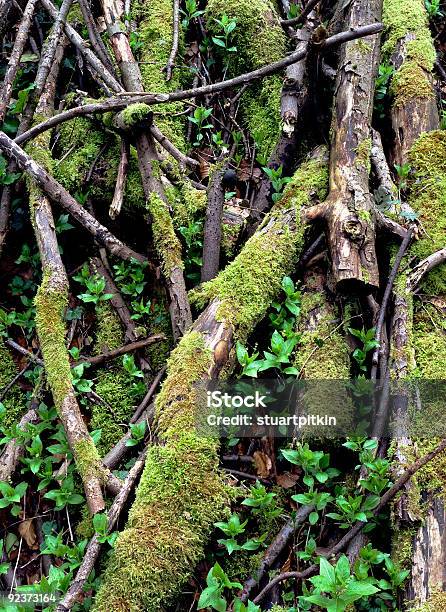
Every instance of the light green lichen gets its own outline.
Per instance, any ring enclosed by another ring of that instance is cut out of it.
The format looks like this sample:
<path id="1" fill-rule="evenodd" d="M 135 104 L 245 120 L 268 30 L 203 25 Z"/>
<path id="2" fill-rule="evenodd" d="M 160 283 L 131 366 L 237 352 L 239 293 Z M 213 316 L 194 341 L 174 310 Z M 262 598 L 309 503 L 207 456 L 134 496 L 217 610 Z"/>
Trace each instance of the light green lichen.
<path id="1" fill-rule="evenodd" d="M 411 612 L 443 612 L 446 608 L 446 592 L 442 591 L 438 589 L 430 589 L 434 591 L 432 595 L 424 602 L 420 604 L 416 602 L 412 607 L 411 602 L 407 602 L 410 607 L 406 608 Z"/>
<path id="2" fill-rule="evenodd" d="M 205 348 L 203 337 L 197 332 L 189 332 L 173 352 L 168 364 L 168 375 L 156 403 L 158 432 L 167 444 L 150 448 L 141 480 L 126 528 L 119 536 L 94 607 L 95 612 L 109 611 L 142 610 L 157 612 L 173 598 L 203 554 L 203 547 L 215 521 L 222 516 L 223 509 L 229 501 L 229 491 L 218 471 L 217 441 L 199 436 L 195 430 L 195 414 L 197 399 L 194 382 L 203 378 L 212 362 L 212 353 Z"/>
<path id="3" fill-rule="evenodd" d="M 182 259 L 181 244 L 175 233 L 172 220 L 167 206 L 156 193 L 152 193 L 149 198 L 148 203 L 148 208 L 152 222 L 152 230 L 154 243 L 161 263 L 164 274 L 168 278 L 174 268 L 182 267 Z"/>
<path id="4" fill-rule="evenodd" d="M 265 219 L 259 231 L 250 238 L 234 261 L 223 270 L 217 277 L 190 293 L 190 298 L 198 304 L 203 305 L 214 298 L 218 298 L 221 303 L 218 313 L 219 320 L 225 319 L 237 329 L 238 336 L 242 339 L 265 314 L 272 300 L 278 295 L 282 278 L 291 272 L 303 243 L 305 226 L 300 224 L 299 216 L 301 208 L 309 202 L 311 196 L 315 194 L 322 200 L 326 195 L 328 178 L 326 162 L 312 160 L 305 163 L 296 173 L 286 189 L 282 198 Z M 283 210 L 289 209 L 296 222 L 296 229 L 289 226 L 292 221 L 283 222 Z M 264 232 L 268 232 L 268 239 L 265 238 Z"/>
<path id="5" fill-rule="evenodd" d="M 382 48 L 383 57 L 388 60 L 397 47 L 399 41 L 407 37 L 405 43 L 405 58 L 403 63 L 396 72 L 391 82 L 391 90 L 395 97 L 394 102 L 396 106 L 404 104 L 413 98 L 433 97 L 433 91 L 430 76 L 436 57 L 436 53 L 428 23 L 427 15 L 423 0 L 384 0 L 383 9 L 383 20 L 386 30 L 386 40 Z"/>
<path id="6" fill-rule="evenodd" d="M 210 0 L 206 7 L 206 23 L 211 35 L 221 34 L 220 27 L 214 19 L 221 19 L 223 14 L 236 19 L 237 23 L 232 40 L 237 49 L 237 53 L 226 53 L 220 49 L 223 55 L 223 61 L 228 63 L 228 75 L 234 75 L 249 71 L 280 59 L 286 54 L 286 38 L 280 25 L 275 6 L 268 0 Z M 266 78 L 253 86 L 241 97 L 241 111 L 250 133 L 257 144 L 257 152 L 268 158 L 280 134 L 280 98 L 282 81 L 279 75 Z"/>

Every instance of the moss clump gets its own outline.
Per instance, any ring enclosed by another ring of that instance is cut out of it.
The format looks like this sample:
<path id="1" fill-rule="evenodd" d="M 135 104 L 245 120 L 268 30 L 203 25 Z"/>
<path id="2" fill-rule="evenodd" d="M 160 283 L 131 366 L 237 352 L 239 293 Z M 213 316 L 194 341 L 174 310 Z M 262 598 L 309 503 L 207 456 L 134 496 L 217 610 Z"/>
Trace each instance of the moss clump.
<path id="1" fill-rule="evenodd" d="M 119 536 L 94 607 L 97 612 L 112 610 L 143 610 L 157 612 L 173 598 L 203 553 L 203 547 L 215 521 L 221 516 L 222 510 L 229 500 L 229 492 L 218 472 L 217 441 L 199 436 L 195 430 L 195 413 L 197 398 L 194 383 L 204 377 L 212 362 L 212 353 L 205 346 L 203 336 L 197 332 L 189 332 L 173 352 L 168 364 L 168 375 L 156 403 L 159 432 L 166 445 L 152 447 L 149 451 L 144 470 L 126 528 Z"/>
<path id="2" fill-rule="evenodd" d="M 205 190 L 200 190 L 196 189 L 185 180 L 180 181 L 179 185 L 172 186 L 168 186 L 165 190 L 166 197 L 173 212 L 173 222 L 176 229 L 182 226 L 187 226 L 195 220 L 200 213 L 204 214 L 207 202 L 207 194 Z"/>
<path id="3" fill-rule="evenodd" d="M 87 480 L 93 476 L 98 476 L 103 471 L 102 462 L 97 449 L 92 439 L 90 438 L 85 438 L 84 440 L 80 440 L 74 445 L 73 452 L 76 464 L 76 467 L 84 483 L 89 481 Z"/>
<path id="4" fill-rule="evenodd" d="M 206 9 L 206 23 L 211 35 L 221 34 L 220 27 L 215 20 L 221 18 L 223 14 L 237 20 L 232 40 L 237 49 L 237 53 L 226 53 L 223 60 L 228 63 L 228 74 L 233 75 L 255 69 L 265 64 L 279 60 L 286 54 L 286 39 L 273 3 L 268 0 L 209 0 Z M 280 133 L 280 98 L 282 82 L 279 74 L 267 78 L 255 84 L 241 98 L 241 109 L 244 119 L 253 138 L 257 144 L 257 152 L 269 157 Z"/>
<path id="5" fill-rule="evenodd" d="M 250 238 L 234 261 L 223 270 L 218 276 L 190 294 L 191 299 L 201 305 L 215 298 L 219 299 L 221 303 L 218 313 L 220 320 L 225 319 L 236 328 L 238 337 L 242 339 L 265 314 L 271 303 L 280 291 L 280 284 L 283 276 L 291 272 L 303 243 L 305 227 L 300 222 L 300 209 L 309 203 L 310 197 L 316 195 L 321 200 L 326 197 L 328 178 L 326 162 L 312 160 L 305 163 L 295 174 L 292 180 L 288 185 L 281 200 L 266 218 L 256 234 Z M 290 211 L 290 216 L 284 223 L 284 211 Z M 296 229 L 290 227 L 293 223 L 295 219 Z M 264 238 L 267 231 L 268 239 Z"/>
<path id="6" fill-rule="evenodd" d="M 167 206 L 156 193 L 152 193 L 149 198 L 148 203 L 148 208 L 152 221 L 152 230 L 154 243 L 159 257 L 161 261 L 163 271 L 167 279 L 174 268 L 182 267 L 182 260 L 181 245 L 175 233 L 172 220 Z"/>
<path id="7" fill-rule="evenodd" d="M 185 83 L 180 70 L 188 70 L 182 67 L 178 69 L 177 65 L 181 61 L 183 45 L 183 30 L 180 25 L 179 50 L 171 80 L 167 82 L 163 70 L 167 64 L 172 47 L 173 25 L 173 4 L 168 0 L 156 0 L 150 3 L 143 0 L 138 0 L 132 3 L 131 18 L 137 22 L 138 42 L 142 43 L 139 58 L 139 63 L 143 84 L 145 91 L 160 93 L 166 93 L 180 89 Z M 185 130 L 185 116 L 174 116 L 183 110 L 183 103 L 170 103 L 160 106 L 157 110 L 156 122 L 161 131 L 182 151 L 186 151 Z"/>
<path id="8" fill-rule="evenodd" d="M 9 427 L 16 423 L 25 412 L 26 404 L 25 395 L 20 389 L 17 384 L 13 386 L 8 392 L 2 402 L 6 410 L 2 419 L 2 424 Z M 3 341 L 0 339 L 0 391 L 4 389 L 17 373 L 17 369 L 10 353 Z"/>
<path id="9" fill-rule="evenodd" d="M 406 53 L 404 62 L 396 72 L 391 82 L 391 90 L 395 97 L 394 104 L 398 106 L 404 104 L 409 100 L 415 98 L 428 98 L 434 96 L 430 76 L 436 57 L 435 47 L 430 33 L 426 11 L 422 0 L 384 0 L 383 9 L 383 19 L 386 29 L 387 39 L 382 48 L 382 52 L 385 59 L 389 59 L 397 47 L 399 41 L 407 37 L 405 44 Z"/>
<path id="10" fill-rule="evenodd" d="M 446 232 L 446 131 L 438 130 L 422 134 L 414 144 L 409 153 L 409 162 L 412 167 L 414 177 L 410 185 L 410 205 L 418 214 L 425 232 L 420 239 L 415 242 L 411 249 L 411 253 L 421 259 L 444 247 Z M 433 294 L 446 293 L 446 265 L 442 264 L 430 272 L 422 282 L 423 292 Z"/>
<path id="11" fill-rule="evenodd" d="M 446 592 L 442 591 L 436 591 L 424 602 L 421 604 L 417 604 L 413 607 L 407 608 L 412 612 L 443 612 L 446 608 Z M 409 604 L 412 602 L 408 602 Z"/>
<path id="12" fill-rule="evenodd" d="M 61 154 L 63 158 L 59 163 L 55 165 L 54 172 L 57 179 L 67 190 L 72 191 L 79 190 L 92 164 L 99 154 L 107 139 L 106 135 L 95 127 L 92 121 L 86 118 L 80 117 L 62 124 L 59 129 L 58 150 Z"/>
<path id="13" fill-rule="evenodd" d="M 372 142 L 371 138 L 365 138 L 358 146 L 356 150 L 357 157 L 356 158 L 356 165 L 360 165 L 364 168 L 370 173 L 371 167 L 371 161 L 370 156 L 371 152 Z"/>
<path id="14" fill-rule="evenodd" d="M 67 351 L 65 347 L 65 328 L 63 316 L 67 306 L 67 292 L 54 285 L 51 277 L 45 272 L 35 298 L 36 314 L 36 329 L 38 334 L 40 346 L 45 363 L 45 367 L 48 383 L 51 389 L 56 409 L 60 412 L 63 400 L 72 389 L 71 376 L 71 370 Z"/>
<path id="15" fill-rule="evenodd" d="M 121 114 L 123 121 L 124 125 L 129 128 L 133 127 L 138 124 L 147 119 L 151 115 L 152 111 L 151 107 L 146 104 L 142 103 L 136 103 L 130 105 L 123 110 Z"/>
<path id="16" fill-rule="evenodd" d="M 98 449 L 101 454 L 106 454 L 123 435 L 127 429 L 127 423 L 134 410 L 134 401 L 129 392 L 130 387 L 127 374 L 122 366 L 122 358 L 118 358 L 105 369 L 101 369 L 97 375 L 95 389 L 99 396 L 104 400 L 105 404 L 93 404 L 92 409 L 92 417 L 89 426 L 91 430 L 101 429 L 101 438 L 98 444 Z M 97 320 L 96 339 L 94 349 L 95 355 L 120 347 L 124 342 L 124 336 L 118 316 L 109 302 L 101 302 L 96 308 Z"/>
<path id="17" fill-rule="evenodd" d="M 409 569 L 412 565 L 413 541 L 414 536 L 416 532 L 416 528 L 402 528 L 393 529 L 392 542 L 392 560 L 403 569 Z"/>

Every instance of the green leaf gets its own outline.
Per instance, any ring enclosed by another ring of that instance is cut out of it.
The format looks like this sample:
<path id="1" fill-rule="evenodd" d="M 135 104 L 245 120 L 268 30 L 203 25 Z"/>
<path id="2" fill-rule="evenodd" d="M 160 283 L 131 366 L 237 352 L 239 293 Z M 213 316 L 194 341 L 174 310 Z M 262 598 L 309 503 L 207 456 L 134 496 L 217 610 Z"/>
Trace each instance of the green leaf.
<path id="1" fill-rule="evenodd" d="M 319 516 L 317 512 L 311 512 L 309 516 L 309 521 L 310 525 L 315 525 L 317 522 L 319 518 Z"/>

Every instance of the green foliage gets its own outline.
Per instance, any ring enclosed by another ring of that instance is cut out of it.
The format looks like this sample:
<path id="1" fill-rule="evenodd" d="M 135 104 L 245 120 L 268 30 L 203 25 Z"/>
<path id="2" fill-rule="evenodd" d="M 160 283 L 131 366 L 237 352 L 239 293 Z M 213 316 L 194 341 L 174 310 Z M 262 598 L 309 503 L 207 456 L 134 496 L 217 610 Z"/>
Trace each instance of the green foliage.
<path id="1" fill-rule="evenodd" d="M 84 379 L 84 373 L 86 368 L 90 367 L 91 364 L 87 362 L 83 362 L 71 368 L 71 378 L 73 386 L 77 392 L 82 393 L 88 393 L 92 391 L 93 381 L 88 379 Z"/>
<path id="2" fill-rule="evenodd" d="M 181 22 L 183 29 L 187 30 L 191 22 L 191 21 L 204 14 L 204 11 L 198 9 L 198 5 L 196 0 L 185 0 L 185 10 L 180 9 L 181 14 L 184 16 Z"/>
<path id="3" fill-rule="evenodd" d="M 379 589 L 365 580 L 358 580 L 355 576 L 350 573 L 350 565 L 348 559 L 345 555 L 341 555 L 334 567 L 323 557 L 320 558 L 320 571 L 319 575 L 309 579 L 314 587 L 312 594 L 301 598 L 304 602 L 308 602 L 316 605 L 329 612 L 338 612 L 342 610 L 346 610 L 349 605 L 362 598 L 376 593 Z"/>
<path id="4" fill-rule="evenodd" d="M 441 0 L 424 0 L 425 7 L 427 12 L 430 19 L 433 19 L 444 16 L 444 12 L 441 9 Z"/>
<path id="5" fill-rule="evenodd" d="M 214 18 L 214 21 L 218 24 L 219 28 L 217 31 L 222 33 L 216 33 L 212 38 L 213 43 L 218 46 L 222 48 L 229 53 L 234 53 L 237 51 L 237 47 L 233 45 L 232 40 L 233 42 L 234 35 L 233 33 L 236 27 L 237 23 L 236 18 L 230 18 L 224 13 L 219 20 Z"/>
<path id="6" fill-rule="evenodd" d="M 214 523 L 214 526 L 221 530 L 226 535 L 230 538 L 216 540 L 219 544 L 225 547 L 230 555 L 235 551 L 244 550 L 254 551 L 258 549 L 266 538 L 267 534 L 265 534 L 258 538 L 250 539 L 241 545 L 236 540 L 237 536 L 244 533 L 248 520 L 241 523 L 238 514 L 232 514 L 227 522 L 218 522 Z"/>
<path id="7" fill-rule="evenodd" d="M 70 505 L 77 505 L 85 502 L 84 496 L 75 493 L 75 486 L 72 477 L 67 477 L 62 482 L 59 489 L 53 489 L 44 494 L 44 498 L 49 499 L 54 501 L 56 510 L 61 510 Z"/>
<path id="8" fill-rule="evenodd" d="M 126 442 L 127 447 L 137 446 L 143 441 L 145 434 L 147 426 L 145 420 L 140 423 L 132 424 L 129 425 L 131 434 L 131 436 Z"/>
<path id="9" fill-rule="evenodd" d="M 272 196 L 272 199 L 274 203 L 279 201 L 282 196 L 282 192 L 285 186 L 291 181 L 291 177 L 282 177 L 283 167 L 279 165 L 278 169 L 266 167 L 261 168 L 270 180 L 274 192 Z"/>
<path id="10" fill-rule="evenodd" d="M 208 118 L 212 115 L 213 109 L 200 106 L 194 109 L 193 116 L 188 116 L 188 120 L 196 126 L 196 130 L 197 132 L 194 144 L 194 146 L 200 146 L 204 138 L 203 130 L 210 129 L 213 127 L 212 123 L 209 123 Z"/>
<path id="11" fill-rule="evenodd" d="M 326 516 L 340 522 L 339 523 L 339 527 L 343 529 L 347 529 L 357 521 L 367 522 L 373 515 L 372 510 L 379 504 L 379 496 L 370 496 L 366 498 L 362 495 L 350 496 L 338 495 L 333 502 L 338 512 L 331 512 L 326 514 Z"/>
<path id="12" fill-rule="evenodd" d="M 367 368 L 366 361 L 368 353 L 379 346 L 379 342 L 376 341 L 375 337 L 376 333 L 376 329 L 372 328 L 368 330 L 363 329 L 361 330 L 352 328 L 348 328 L 350 333 L 362 342 L 362 347 L 354 349 L 352 356 L 361 372 L 366 372 Z"/>
<path id="13" fill-rule="evenodd" d="M 219 612 L 226 612 L 227 608 L 227 601 L 223 594 L 225 590 L 241 589 L 242 585 L 240 583 L 230 581 L 228 577 L 217 561 L 211 569 L 210 569 L 206 579 L 207 586 L 200 596 L 197 607 L 198 610 L 210 608 Z"/>
<path id="14" fill-rule="evenodd" d="M 112 548 L 117 538 L 118 532 L 108 533 L 108 519 L 106 513 L 98 513 L 93 516 L 93 525 L 96 535 L 97 540 L 100 544 L 108 543 Z"/>
<path id="15" fill-rule="evenodd" d="M 80 294 L 77 297 L 86 303 L 94 303 L 96 306 L 99 302 L 109 300 L 113 298 L 113 294 L 105 293 L 104 292 L 106 284 L 105 278 L 98 275 L 93 275 L 85 280 L 85 285 L 88 292 Z"/>
<path id="16" fill-rule="evenodd" d="M 21 177 L 21 173 L 12 173 L 7 171 L 7 162 L 4 156 L 0 154 L 0 185 L 10 185 L 17 181 Z"/>
<path id="17" fill-rule="evenodd" d="M 277 507 L 275 498 L 277 493 L 269 492 L 264 488 L 266 487 L 256 480 L 256 484 L 250 488 L 250 496 L 246 498 L 242 501 L 242 505 L 249 507 L 254 515 L 257 516 L 262 517 L 267 520 L 277 518 L 281 513 L 281 509 Z"/>
<path id="18" fill-rule="evenodd" d="M 202 265 L 203 231 L 203 221 L 199 220 L 194 221 L 190 221 L 187 226 L 181 226 L 177 229 L 184 239 L 186 245 L 184 262 L 186 274 L 186 277 L 195 283 L 199 282 L 200 278 L 200 269 Z"/>
<path id="19" fill-rule="evenodd" d="M 378 74 L 375 83 L 375 109 L 381 119 L 385 117 L 385 102 L 388 96 L 390 83 L 395 71 L 393 66 L 385 63 L 380 63 L 378 70 Z"/>
<path id="20" fill-rule="evenodd" d="M 0 508 L 6 508 L 11 506 L 11 514 L 17 517 L 21 510 L 19 503 L 21 499 L 25 494 L 28 486 L 28 482 L 22 482 L 15 486 L 16 487 L 12 486 L 6 482 L 0 481 L 0 493 L 2 494 L 2 498 L 0 498 Z"/>
<path id="21" fill-rule="evenodd" d="M 308 443 L 303 444 L 299 443 L 296 449 L 282 449 L 281 452 L 284 458 L 289 462 L 299 466 L 303 469 L 304 473 L 303 481 L 309 488 L 312 492 L 316 481 L 322 484 L 326 483 L 330 479 L 335 477 L 340 474 L 339 470 L 329 467 L 330 459 L 330 455 L 321 451 L 312 451 L 309 447 Z"/>

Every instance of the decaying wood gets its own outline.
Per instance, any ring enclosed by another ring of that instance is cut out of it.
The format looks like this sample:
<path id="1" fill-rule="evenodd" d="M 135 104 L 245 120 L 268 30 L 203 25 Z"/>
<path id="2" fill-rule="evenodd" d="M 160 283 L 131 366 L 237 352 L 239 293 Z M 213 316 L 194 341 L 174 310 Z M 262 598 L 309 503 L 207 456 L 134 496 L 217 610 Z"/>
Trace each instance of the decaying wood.
<path id="1" fill-rule="evenodd" d="M 17 466 L 20 458 L 24 452 L 24 445 L 16 443 L 16 440 L 12 440 L 4 447 L 0 459 L 0 481 L 6 482 L 9 481 Z M 38 421 L 38 415 L 36 411 L 39 402 L 32 402 L 32 406 L 30 408 L 20 420 L 18 424 L 18 430 L 24 430 L 29 423 L 34 423 Z"/>
<path id="2" fill-rule="evenodd" d="M 13 84 L 20 65 L 20 59 L 24 50 L 27 41 L 30 28 L 32 24 L 32 20 L 35 9 L 36 0 L 28 0 L 19 25 L 18 30 L 10 56 L 8 64 L 0 92 L 0 122 L 3 122 L 9 102 L 11 98 L 13 88 Z"/>
<path id="3" fill-rule="evenodd" d="M 114 220 L 120 214 L 124 198 L 125 188 L 127 178 L 127 174 L 129 153 L 129 143 L 125 138 L 121 138 L 121 142 L 120 161 L 118 167 L 115 189 L 112 201 L 109 210 L 109 217 Z"/>
<path id="4" fill-rule="evenodd" d="M 120 20 L 121 16 L 115 4 L 109 0 L 103 0 L 102 5 L 109 36 L 117 63 L 121 71 L 123 82 L 127 90 L 143 91 L 142 79 L 138 65 L 134 58 L 126 32 L 121 31 Z M 174 339 L 178 339 L 192 323 L 192 317 L 181 264 L 180 262 L 169 270 L 166 276 L 166 282 L 170 300 L 169 310 L 171 315 Z M 140 172 L 146 201 L 149 203 L 153 194 L 157 194 L 162 202 L 167 207 L 162 185 L 152 167 L 153 162 L 158 162 L 159 160 L 152 134 L 149 130 L 137 132 L 135 138 Z M 165 255 L 158 247 L 158 255 L 163 263 Z"/>
<path id="5" fill-rule="evenodd" d="M 411 271 L 408 278 L 408 286 L 412 292 L 415 290 L 425 275 L 437 266 L 445 262 L 446 260 L 446 247 L 433 253 L 423 260 L 418 263 Z"/>
<path id="6" fill-rule="evenodd" d="M 348 42 L 341 50 L 336 84 L 333 123 L 333 135 L 330 154 L 330 191 L 327 203 L 328 240 L 332 261 L 332 272 L 336 286 L 340 291 L 369 293 L 379 286 L 379 274 L 375 249 L 375 228 L 372 197 L 369 191 L 369 162 L 371 143 L 371 120 L 374 96 L 374 82 L 379 56 L 379 36 L 365 38 L 361 43 Z M 376 0 L 366 3 L 354 0 L 347 4 L 345 22 L 347 27 L 356 28 L 366 23 L 381 18 L 382 0 Z"/>
<path id="7" fill-rule="evenodd" d="M 222 220 L 225 191 L 223 184 L 223 176 L 227 168 L 226 166 L 214 171 L 209 184 L 206 213 L 204 228 L 203 251 L 201 274 L 201 282 L 209 281 L 217 275 L 219 268 L 222 231 Z"/>
<path id="8" fill-rule="evenodd" d="M 35 126 L 15 139 L 17 145 L 25 142 L 43 132 L 71 119 L 81 116 L 97 113 L 117 112 L 132 104 L 142 102 L 149 105 L 154 105 L 177 101 L 181 101 L 211 94 L 222 92 L 279 72 L 288 66 L 303 59 L 306 55 L 301 51 L 296 51 L 282 59 L 250 72 L 219 82 L 186 90 L 163 94 L 139 92 L 122 92 L 119 96 L 111 98 L 106 101 L 78 106 L 62 112 Z M 350 41 L 376 34 L 382 31 L 384 25 L 380 22 L 370 24 L 352 29 L 332 36 L 319 43 L 317 51 L 322 52 Z M 66 26 L 67 35 L 73 43 L 82 46 L 82 39 L 74 37 L 75 30 Z M 50 0 L 41 0 L 45 7 L 51 5 Z M 98 70 L 107 70 L 99 61 Z"/>
<path id="9" fill-rule="evenodd" d="M 135 259 L 140 262 L 146 260 L 146 258 L 125 245 L 83 208 L 79 204 L 67 191 L 63 186 L 59 183 L 40 165 L 36 162 L 22 149 L 2 131 L 0 137 L 0 149 L 4 152 L 5 156 L 14 160 L 20 169 L 24 170 L 39 186 L 42 190 L 51 200 L 60 205 L 101 244 L 105 246 L 110 253 L 125 260 Z"/>
<path id="10" fill-rule="evenodd" d="M 95 366 L 99 365 L 114 358 L 140 349 L 165 339 L 164 334 L 156 334 L 149 337 L 120 347 L 111 351 L 77 361 L 76 365 L 80 363 L 89 363 Z"/>

